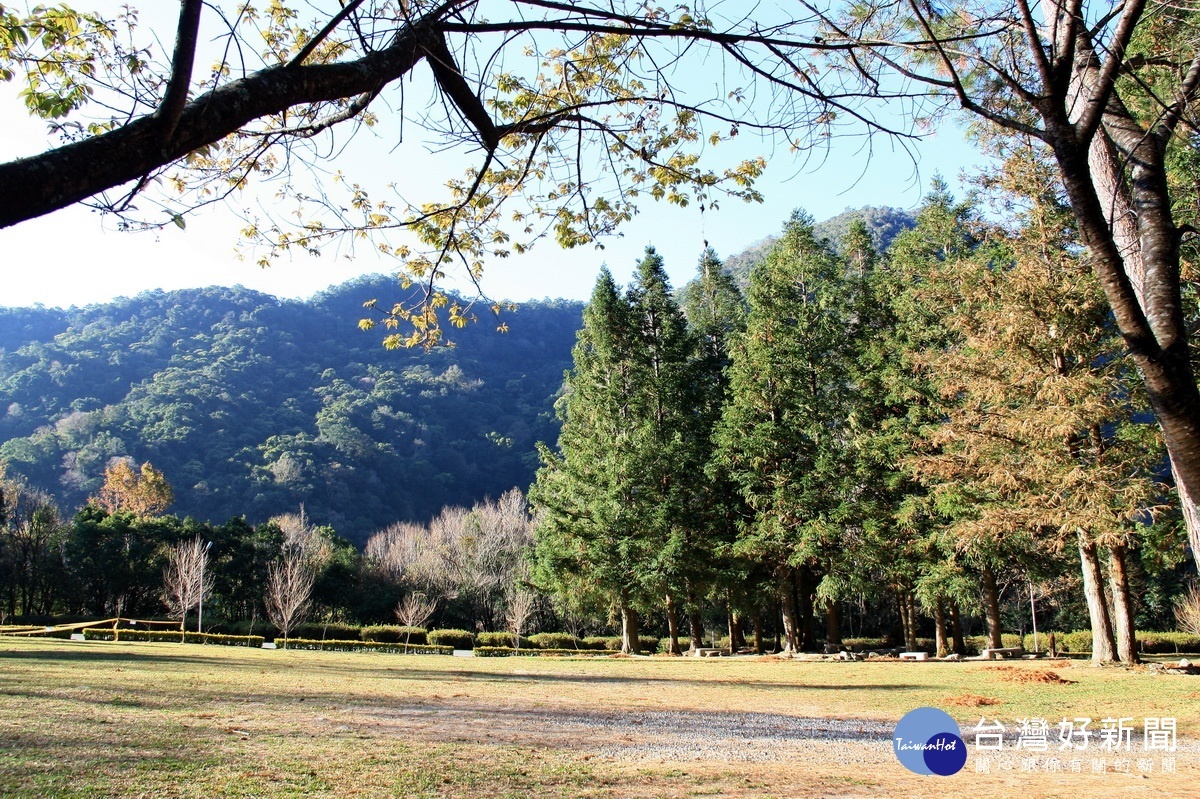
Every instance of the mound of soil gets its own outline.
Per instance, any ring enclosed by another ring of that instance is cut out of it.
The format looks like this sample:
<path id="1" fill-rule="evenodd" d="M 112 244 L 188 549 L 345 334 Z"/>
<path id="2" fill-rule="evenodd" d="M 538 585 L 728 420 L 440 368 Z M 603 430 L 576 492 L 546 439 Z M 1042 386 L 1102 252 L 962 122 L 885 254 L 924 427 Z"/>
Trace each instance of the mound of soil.
<path id="1" fill-rule="evenodd" d="M 1001 679 L 1012 682 L 1023 683 L 1060 684 L 1068 685 L 1076 682 L 1062 677 L 1055 671 L 1007 666 L 998 666 L 987 669 L 1000 673 Z"/>

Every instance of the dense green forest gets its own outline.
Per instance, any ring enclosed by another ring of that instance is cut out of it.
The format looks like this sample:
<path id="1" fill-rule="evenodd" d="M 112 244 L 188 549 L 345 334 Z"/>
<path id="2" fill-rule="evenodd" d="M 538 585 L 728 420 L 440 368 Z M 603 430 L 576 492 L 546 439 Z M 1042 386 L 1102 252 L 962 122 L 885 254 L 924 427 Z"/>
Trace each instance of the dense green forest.
<path id="1" fill-rule="evenodd" d="M 427 603 L 434 626 L 620 634 L 620 647 L 635 652 L 655 632 L 668 653 L 720 639 L 729 648 L 812 650 L 868 635 L 907 648 L 963 653 L 1029 630 L 1034 610 L 1045 627 L 1078 631 L 1071 644 L 1101 660 L 1136 660 L 1135 630 L 1171 630 L 1190 572 L 1159 435 L 1054 187 L 1035 156 L 1024 152 L 981 186 L 1021 199 L 1023 210 L 1000 222 L 985 215 L 980 195 L 957 201 L 940 182 L 915 215 L 870 208 L 817 225 L 799 210 L 776 235 L 734 257 L 735 270 L 706 249 L 691 280 L 676 291 L 652 247 L 624 288 L 603 268 L 590 303 L 533 302 L 509 314 L 503 335 L 487 318 L 454 332 L 454 347 L 425 351 L 383 349 L 378 335 L 354 327 L 365 301 L 394 289 L 385 278 L 355 281 L 305 302 L 280 301 L 239 288 L 157 293 L 80 310 L 17 309 L 0 312 L 4 479 L 0 487 L 0 615 L 186 616 L 197 605 L 169 587 L 185 550 L 208 565 L 208 629 L 269 632 L 271 578 L 290 562 L 306 575 L 308 614 L 319 625 L 396 621 L 405 604 Z"/>
<path id="2" fill-rule="evenodd" d="M 1093 659 L 1137 661 L 1137 629 L 1170 629 L 1189 568 L 1160 434 L 1042 152 L 1015 146 L 997 168 L 980 176 L 978 193 L 959 201 L 938 181 L 910 225 L 881 252 L 878 233 L 860 219 L 845 225 L 837 245 L 799 210 L 750 262 L 745 292 L 710 250 L 701 257 L 694 280 L 676 297 L 659 256 L 651 247 L 627 288 L 603 272 L 586 309 L 559 413 L 562 426 L 557 448 L 541 447 L 542 466 L 528 497 L 535 510 L 534 580 L 574 614 L 607 608 L 619 622 L 625 651 L 636 651 L 643 618 L 667 633 L 673 651 L 686 630 L 700 647 L 703 615 L 714 601 L 726 608 L 731 647 L 751 625 L 759 652 L 767 633 L 787 652 L 839 646 L 847 625 L 879 633 L 913 651 L 928 634 L 937 653 L 966 653 L 964 630 L 974 625 L 992 648 L 1003 648 L 1005 633 L 1032 627 L 1034 614 L 1056 628 L 1090 630 Z M 1010 210 L 1000 220 L 983 213 L 989 200 Z"/>
<path id="3" fill-rule="evenodd" d="M 395 281 L 380 275 L 347 283 L 305 301 L 282 300 L 238 287 L 151 293 L 85 308 L 0 308 L 0 456 L 9 472 L 52 494 L 66 511 L 80 507 L 100 488 L 105 467 L 116 457 L 152 462 L 175 488 L 174 514 L 217 521 L 244 514 L 254 524 L 303 505 L 310 516 L 362 546 L 370 534 L 396 521 L 427 521 L 447 506 L 466 505 L 531 483 L 537 463 L 534 442 L 555 440 L 559 425 L 552 408 L 581 318 L 581 303 L 528 302 L 503 317 L 509 332 L 498 334 L 486 308 L 480 321 L 453 332 L 454 348 L 434 351 L 383 350 L 379 334 L 356 328 L 365 300 L 396 295 Z M 834 244 L 852 217 L 864 219 L 882 248 L 914 221 L 905 211 L 867 207 L 838 215 L 817 227 Z M 731 271 L 743 282 L 772 239 L 730 257 Z"/>
<path id="4" fill-rule="evenodd" d="M 466 505 L 530 482 L 536 463 L 534 442 L 554 439 L 558 428 L 551 409 L 580 319 L 580 304 L 533 301 L 506 315 L 509 332 L 499 334 L 486 309 L 480 322 L 454 332 L 454 349 L 384 351 L 376 334 L 356 329 L 366 299 L 395 295 L 395 282 L 379 276 L 349 283 L 305 301 L 284 301 L 241 288 L 156 292 L 80 309 L 0 309 L 0 454 L 9 472 L 54 495 L 65 510 L 78 508 L 100 488 L 105 467 L 116 457 L 152 462 L 175 488 L 174 514 L 218 521 L 241 515 L 256 523 L 299 508 L 361 545 L 371 533 L 399 520 L 428 520 L 448 505 Z"/>

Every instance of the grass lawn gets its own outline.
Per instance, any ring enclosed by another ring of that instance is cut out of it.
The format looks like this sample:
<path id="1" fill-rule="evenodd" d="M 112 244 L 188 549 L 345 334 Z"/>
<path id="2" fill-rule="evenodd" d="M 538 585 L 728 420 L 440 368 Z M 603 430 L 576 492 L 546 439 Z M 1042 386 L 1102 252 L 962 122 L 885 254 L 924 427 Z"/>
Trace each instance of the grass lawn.
<path id="1" fill-rule="evenodd" d="M 253 650 L 188 644 L 111 643 L 0 639 L 0 797 L 348 797 L 887 796 L 1006 797 L 1194 795 L 1200 774 L 1200 678 L 1076 664 L 813 663 L 762 659 L 567 659 L 491 658 Z M 896 762 L 889 742 L 778 742 L 766 735 L 691 750 L 653 748 L 675 735 L 658 732 L 662 718 L 686 721 L 693 742 L 727 717 L 748 717 L 767 730 L 783 716 L 875 720 L 894 725 L 908 710 L 927 705 L 943 708 L 959 721 L 971 756 L 962 772 L 950 778 L 913 776 Z M 1057 724 L 1064 717 L 1135 718 L 1134 752 L 1123 756 L 1089 746 L 1078 773 L 1052 771 L 1044 761 L 1057 754 Z M 1012 745 L 981 774 L 972 731 L 982 716 L 1001 720 L 1015 733 L 1017 718 L 1045 717 L 1051 726 L 1051 750 L 1029 767 Z M 1144 717 L 1176 717 L 1181 741 L 1173 774 L 1162 771 L 1163 753 L 1139 753 Z M 1104 773 L 1091 772 L 1096 758 L 1105 760 Z"/>

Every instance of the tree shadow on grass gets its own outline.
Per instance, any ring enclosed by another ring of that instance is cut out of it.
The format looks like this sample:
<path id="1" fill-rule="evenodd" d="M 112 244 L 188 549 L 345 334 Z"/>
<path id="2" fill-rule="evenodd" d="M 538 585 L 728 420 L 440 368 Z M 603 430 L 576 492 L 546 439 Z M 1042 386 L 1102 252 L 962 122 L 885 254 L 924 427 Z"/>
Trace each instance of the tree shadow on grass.
<path id="1" fill-rule="evenodd" d="M 6 660 L 19 661 L 142 663 L 151 664 L 196 664 L 212 665 L 215 661 L 202 655 L 150 653 L 96 649 L 82 646 L 77 649 L 29 650 L 0 650 L 0 663 Z M 188 647 L 199 646 L 195 644 L 179 644 Z"/>
<path id="2" fill-rule="evenodd" d="M 624 684 L 656 684 L 707 687 L 729 686 L 762 689 L 806 689 L 822 691 L 897 690 L 920 690 L 929 687 L 925 685 L 900 683 L 888 684 L 875 684 L 860 682 L 827 685 L 777 680 L 723 679 L 708 679 L 677 676 L 629 675 L 594 675 L 559 673 L 506 673 L 460 668 L 442 671 L 431 669 L 409 668 L 403 666 L 359 669 L 341 664 L 322 668 L 332 671 L 344 671 L 360 675 L 373 674 L 379 677 L 441 681 L 463 678 L 474 681 L 503 683 L 540 682 L 552 683 L 559 682 L 587 685 Z"/>

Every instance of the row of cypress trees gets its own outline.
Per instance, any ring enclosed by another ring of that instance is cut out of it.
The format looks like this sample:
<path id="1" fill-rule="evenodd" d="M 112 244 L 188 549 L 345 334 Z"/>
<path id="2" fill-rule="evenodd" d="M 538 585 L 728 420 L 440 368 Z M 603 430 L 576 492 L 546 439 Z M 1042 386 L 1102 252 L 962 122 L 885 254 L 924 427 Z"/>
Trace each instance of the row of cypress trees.
<path id="1" fill-rule="evenodd" d="M 683 618 L 688 617 L 693 646 L 701 645 L 701 608 L 716 598 L 731 610 L 730 645 L 739 646 L 740 614 L 750 614 L 760 649 L 764 611 L 775 610 L 787 651 L 840 643 L 839 600 L 857 596 L 892 597 L 904 645 L 915 649 L 921 613 L 934 623 L 938 650 L 963 650 L 962 616 L 973 612 L 985 621 L 990 646 L 1002 646 L 1000 596 L 1004 584 L 1078 585 L 1082 568 L 1089 617 L 1103 660 L 1113 657 L 1113 633 L 1122 634 L 1122 656 L 1132 660 L 1133 613 L 1127 561 L 1164 494 L 1153 473 L 1162 455 L 1121 349 L 1054 190 L 1028 177 L 1007 189 L 1026 209 L 1007 225 L 984 219 L 970 203 L 956 203 L 940 182 L 908 231 L 881 258 L 863 224 L 855 224 L 837 246 L 818 239 L 807 215 L 795 213 L 765 260 L 752 269 L 745 296 L 710 249 L 703 253 L 696 278 L 677 294 L 671 290 L 660 256 L 650 247 L 625 292 L 604 269 L 587 307 L 557 411 L 563 424 L 557 448 L 540 447 L 542 465 L 529 497 L 537 513 L 534 579 L 571 611 L 611 608 L 618 615 L 626 650 L 636 650 L 640 612 L 665 609 L 670 651 L 678 652 Z M 1108 552 L 1109 590 L 1105 590 L 1099 553 Z M 1004 167 L 1036 171 L 1036 158 Z M 827 620 L 822 637 L 814 629 L 817 615 Z"/>

